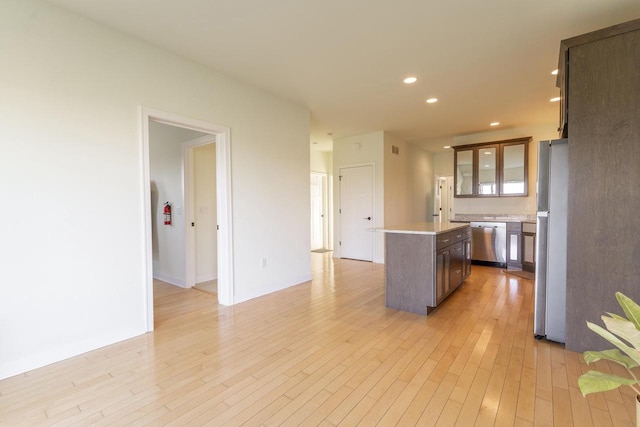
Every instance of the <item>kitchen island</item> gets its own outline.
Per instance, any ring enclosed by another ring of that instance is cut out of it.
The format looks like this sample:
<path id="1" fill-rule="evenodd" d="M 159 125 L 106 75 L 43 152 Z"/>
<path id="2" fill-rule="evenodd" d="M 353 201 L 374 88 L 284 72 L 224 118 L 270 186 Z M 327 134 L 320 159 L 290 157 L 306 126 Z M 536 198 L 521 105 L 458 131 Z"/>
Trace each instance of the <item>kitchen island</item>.
<path id="1" fill-rule="evenodd" d="M 432 223 L 422 222 L 382 228 L 385 233 L 386 306 L 392 308 L 424 315 L 428 314 L 461 285 L 471 271 L 471 232 L 469 224 L 461 223 Z"/>

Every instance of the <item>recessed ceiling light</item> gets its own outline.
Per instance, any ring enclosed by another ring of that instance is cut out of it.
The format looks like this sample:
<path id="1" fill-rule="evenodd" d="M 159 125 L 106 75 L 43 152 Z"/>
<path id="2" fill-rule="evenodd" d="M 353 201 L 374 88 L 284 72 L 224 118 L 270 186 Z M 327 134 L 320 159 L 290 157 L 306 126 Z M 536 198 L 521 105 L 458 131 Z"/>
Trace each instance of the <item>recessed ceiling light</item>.
<path id="1" fill-rule="evenodd" d="M 448 149 L 452 147 L 448 145 L 446 146 L 445 146 L 442 148 Z"/>
<path id="2" fill-rule="evenodd" d="M 425 102 L 430 104 L 438 102 L 438 99 L 436 98 L 430 98 L 426 100 L 427 101 Z"/>
<path id="3" fill-rule="evenodd" d="M 486 155 L 490 155 L 493 153 L 489 151 L 485 151 L 484 154 Z"/>
<path id="4" fill-rule="evenodd" d="M 408 77 L 403 80 L 405 84 L 411 84 L 416 82 L 417 80 L 417 78 L 413 76 L 409 76 L 411 77 Z"/>
<path id="5" fill-rule="evenodd" d="M 495 126 L 499 126 L 500 124 L 500 122 L 494 122 L 490 123 L 490 126 L 495 127 Z"/>
<path id="6" fill-rule="evenodd" d="M 553 75 L 557 75 L 558 73 L 558 69 L 556 69 L 552 71 L 551 74 Z"/>
<path id="7" fill-rule="evenodd" d="M 491 166 L 487 164 L 483 166 L 486 168 L 489 168 Z"/>
<path id="8" fill-rule="evenodd" d="M 550 101 L 551 102 L 556 102 L 560 101 L 561 98 L 559 97 L 553 97 L 555 98 L 551 98 Z"/>

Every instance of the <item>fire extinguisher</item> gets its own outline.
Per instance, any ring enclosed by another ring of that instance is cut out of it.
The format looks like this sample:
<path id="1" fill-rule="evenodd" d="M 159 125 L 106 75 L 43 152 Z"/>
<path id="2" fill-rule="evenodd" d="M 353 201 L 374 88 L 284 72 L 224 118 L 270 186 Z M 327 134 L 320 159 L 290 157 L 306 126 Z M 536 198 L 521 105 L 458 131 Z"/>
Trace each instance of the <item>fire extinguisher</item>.
<path id="1" fill-rule="evenodd" d="M 165 202 L 163 211 L 164 217 L 164 224 L 167 225 L 171 225 L 171 206 L 169 202 Z"/>

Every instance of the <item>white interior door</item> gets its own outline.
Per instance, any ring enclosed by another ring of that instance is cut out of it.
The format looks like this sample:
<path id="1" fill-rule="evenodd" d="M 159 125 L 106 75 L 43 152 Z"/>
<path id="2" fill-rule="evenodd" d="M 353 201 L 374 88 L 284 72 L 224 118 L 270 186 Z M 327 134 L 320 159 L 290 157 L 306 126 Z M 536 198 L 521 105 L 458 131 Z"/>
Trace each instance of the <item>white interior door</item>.
<path id="1" fill-rule="evenodd" d="M 324 232 L 325 228 L 324 201 L 324 187 L 325 177 L 323 174 L 315 173 L 311 173 L 311 185 L 310 189 L 311 197 L 311 250 L 320 249 L 324 248 Z"/>
<path id="2" fill-rule="evenodd" d="M 453 176 L 445 176 L 436 178 L 436 185 L 433 221 L 436 222 L 447 222 L 451 220 L 453 213 Z"/>
<path id="3" fill-rule="evenodd" d="M 447 222 L 451 220 L 453 213 L 453 176 L 445 176 L 437 178 L 436 183 L 436 200 L 434 217 L 434 221 L 439 222 Z"/>
<path id="4" fill-rule="evenodd" d="M 216 185 L 216 151 L 215 142 L 193 148 L 193 151 L 193 215 L 192 228 L 194 232 L 195 254 L 195 284 L 217 280 L 217 226 Z"/>
<path id="5" fill-rule="evenodd" d="M 441 213 L 442 211 L 442 193 L 443 183 L 442 178 L 436 178 L 435 185 L 434 199 L 434 203 L 433 222 L 442 222 L 442 217 Z"/>
<path id="6" fill-rule="evenodd" d="M 216 213 L 211 218 L 210 209 L 216 210 L 216 182 L 215 178 L 216 170 L 216 149 L 215 136 L 209 135 L 187 141 L 182 144 L 183 156 L 183 189 L 185 209 L 185 240 L 184 245 L 185 267 L 185 287 L 192 287 L 203 281 L 202 272 L 205 263 L 203 258 L 210 256 L 217 256 L 217 241 L 213 240 L 204 246 L 203 234 L 210 234 L 211 227 L 216 228 Z M 210 260 L 206 270 L 215 270 L 217 275 L 217 258 L 215 262 Z M 202 206 L 206 208 L 208 215 L 201 215 L 199 210 Z M 209 249 L 209 255 L 204 255 L 206 245 Z"/>
<path id="7" fill-rule="evenodd" d="M 369 261 L 373 261 L 373 166 L 348 167 L 340 169 L 340 257 Z"/>
<path id="8" fill-rule="evenodd" d="M 444 214 L 442 217 L 442 221 L 447 222 L 453 219 L 454 215 L 454 190 L 453 188 L 454 184 L 454 180 L 453 176 L 445 176 L 445 184 L 443 187 L 443 197 L 446 201 L 443 210 Z"/>

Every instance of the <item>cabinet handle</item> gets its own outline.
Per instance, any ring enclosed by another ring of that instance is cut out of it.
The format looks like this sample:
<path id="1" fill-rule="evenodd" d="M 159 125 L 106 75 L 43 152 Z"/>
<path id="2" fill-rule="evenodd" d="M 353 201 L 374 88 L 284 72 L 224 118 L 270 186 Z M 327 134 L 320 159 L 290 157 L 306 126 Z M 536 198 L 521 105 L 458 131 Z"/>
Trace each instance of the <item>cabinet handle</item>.
<path id="1" fill-rule="evenodd" d="M 456 270 L 456 272 L 457 274 L 461 273 L 461 270 Z"/>
<path id="2" fill-rule="evenodd" d="M 455 237 L 460 238 L 462 237 L 462 235 L 458 235 Z"/>
<path id="3" fill-rule="evenodd" d="M 447 240 L 442 240 L 443 243 L 445 243 L 449 241 L 451 239 L 445 239 Z"/>

